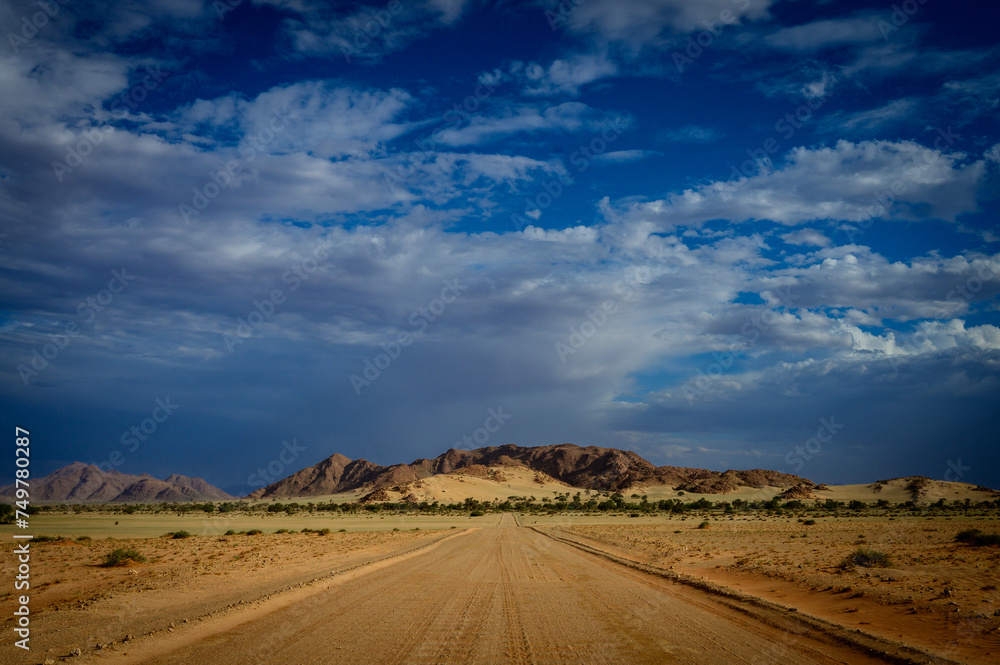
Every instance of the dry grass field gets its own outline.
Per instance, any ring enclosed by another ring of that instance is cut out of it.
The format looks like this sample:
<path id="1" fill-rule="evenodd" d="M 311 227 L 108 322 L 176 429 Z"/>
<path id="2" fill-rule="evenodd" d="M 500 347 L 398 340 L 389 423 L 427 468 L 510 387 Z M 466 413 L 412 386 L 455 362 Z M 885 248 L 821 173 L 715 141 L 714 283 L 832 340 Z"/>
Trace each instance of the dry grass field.
<path id="1" fill-rule="evenodd" d="M 132 538 L 97 538 L 33 543 L 31 565 L 32 657 L 9 662 L 39 663 L 46 658 L 56 659 L 72 654 L 75 648 L 88 655 L 102 650 L 102 645 L 121 644 L 143 636 L 162 634 L 195 620 L 287 592 L 337 572 L 344 571 L 422 546 L 456 530 L 435 530 L 425 523 L 424 529 L 272 534 L 253 535 Z M 107 555 L 117 549 L 134 550 L 147 559 L 118 567 L 101 567 Z M 13 580 L 16 564 L 9 538 L 5 538 L 0 576 Z M 186 523 L 176 521 L 168 526 L 183 527 L 195 534 L 199 521 L 189 517 Z M 103 527 L 89 522 L 84 530 L 98 531 Z M 12 590 L 0 598 L 7 605 L 11 600 Z"/>
<path id="2" fill-rule="evenodd" d="M 820 617 L 971 662 L 996 663 L 1000 656 L 1000 546 L 975 547 L 955 542 L 956 533 L 970 528 L 992 533 L 1000 532 L 1000 520 L 983 518 L 917 517 L 816 518 L 812 525 L 799 518 L 738 517 L 708 519 L 704 528 L 702 517 L 632 519 L 621 516 L 603 520 L 585 517 L 570 519 L 556 516 L 523 521 L 567 535 L 628 559 L 742 591 Z M 844 566 L 845 558 L 860 548 L 886 553 L 889 559 L 885 567 Z"/>
<path id="3" fill-rule="evenodd" d="M 139 663 L 544 663 L 812 663 L 928 662 L 995 663 L 1000 657 L 1000 547 L 956 544 L 954 535 L 962 530 L 1000 531 L 997 519 L 962 517 L 817 517 L 812 524 L 797 516 L 630 516 L 624 514 L 444 516 L 295 514 L 216 516 L 80 514 L 44 513 L 33 517 L 36 534 L 64 535 L 66 539 L 32 543 L 32 653 L 4 656 L 3 663 L 84 662 Z M 887 567 L 843 566 L 846 557 L 861 546 L 888 554 Z M 100 565 L 116 549 L 134 550 L 144 558 L 116 568 Z M 15 574 L 9 537 L 4 537 L 2 576 Z M 163 535 L 179 529 L 193 534 L 183 539 Z M 260 535 L 222 534 L 260 528 Z M 719 595 L 719 586 L 739 593 Z M 12 605 L 10 591 L 0 601 Z"/>

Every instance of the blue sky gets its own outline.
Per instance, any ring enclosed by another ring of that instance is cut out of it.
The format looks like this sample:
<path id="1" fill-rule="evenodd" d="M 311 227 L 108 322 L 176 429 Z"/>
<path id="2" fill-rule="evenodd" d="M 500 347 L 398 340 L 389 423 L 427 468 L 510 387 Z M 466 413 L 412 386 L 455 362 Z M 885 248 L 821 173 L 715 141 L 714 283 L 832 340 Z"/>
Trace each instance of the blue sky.
<path id="1" fill-rule="evenodd" d="M 3 423 L 32 431 L 36 475 L 78 459 L 131 473 L 199 475 L 223 487 L 248 490 L 259 467 L 285 475 L 337 452 L 385 464 L 437 455 L 451 446 L 570 443 L 631 448 L 659 465 L 780 469 L 832 484 L 915 474 L 999 486 L 1000 259 L 997 10 L 977 3 L 730 0 L 398 1 L 369 4 L 285 0 L 210 2 L 163 0 L 104 3 L 3 2 L 0 72 L 0 389 Z"/>

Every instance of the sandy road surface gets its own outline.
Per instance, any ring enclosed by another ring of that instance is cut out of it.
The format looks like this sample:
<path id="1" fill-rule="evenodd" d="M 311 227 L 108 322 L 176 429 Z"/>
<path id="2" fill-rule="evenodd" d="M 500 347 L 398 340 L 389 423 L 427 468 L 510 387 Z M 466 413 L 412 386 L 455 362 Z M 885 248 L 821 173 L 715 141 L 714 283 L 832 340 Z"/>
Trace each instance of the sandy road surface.
<path id="1" fill-rule="evenodd" d="M 651 663 L 731 664 L 736 663 L 883 663 L 833 642 L 772 628 L 719 604 L 700 592 L 604 561 L 517 524 L 505 514 L 497 527 L 473 530 L 444 541 L 432 550 L 339 582 L 313 597 L 224 630 L 194 636 L 184 645 L 182 635 L 174 635 L 170 644 L 138 644 L 127 657 L 116 655 L 114 661 L 151 664 L 183 663 L 244 664 L 378 664 L 471 663 L 496 664 L 605 663 L 620 665 Z"/>

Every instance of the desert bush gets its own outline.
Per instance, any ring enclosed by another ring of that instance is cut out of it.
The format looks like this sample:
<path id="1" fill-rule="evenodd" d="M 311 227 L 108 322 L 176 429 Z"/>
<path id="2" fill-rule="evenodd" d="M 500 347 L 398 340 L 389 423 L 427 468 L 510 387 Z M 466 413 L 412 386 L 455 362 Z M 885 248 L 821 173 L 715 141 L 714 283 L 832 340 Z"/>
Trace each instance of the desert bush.
<path id="1" fill-rule="evenodd" d="M 89 536 L 83 535 L 85 536 L 80 536 L 75 539 L 79 542 L 91 541 L 93 539 Z"/>
<path id="2" fill-rule="evenodd" d="M 330 533 L 332 531 L 328 528 L 324 528 L 315 530 L 313 531 L 318 535 L 326 535 Z"/>
<path id="3" fill-rule="evenodd" d="M 888 554 L 869 548 L 860 547 L 846 557 L 840 566 L 844 569 L 849 569 L 858 566 L 871 568 L 872 567 L 889 567 L 891 560 Z"/>
<path id="4" fill-rule="evenodd" d="M 697 528 L 700 529 L 705 529 L 709 528 L 710 524 L 708 521 L 704 521 L 699 524 Z"/>
<path id="5" fill-rule="evenodd" d="M 247 531 L 246 530 L 246 535 L 250 536 L 251 535 L 258 535 L 263 534 L 263 531 L 259 529 L 252 529 Z"/>
<path id="6" fill-rule="evenodd" d="M 226 536 L 230 536 L 235 535 L 238 533 L 234 530 L 230 529 L 231 530 L 227 530 L 223 535 Z"/>
<path id="7" fill-rule="evenodd" d="M 169 532 L 164 536 L 168 536 L 174 539 L 182 539 L 192 537 L 191 533 L 185 530 L 180 530 L 173 532 Z"/>
<path id="8" fill-rule="evenodd" d="M 66 538 L 59 536 L 49 536 L 44 535 L 40 536 L 37 536 L 32 539 L 34 543 L 50 542 L 54 542 L 66 540 Z"/>
<path id="9" fill-rule="evenodd" d="M 816 524 L 816 520 L 812 519 L 808 519 L 803 521 L 803 524 L 811 526 Z"/>
<path id="10" fill-rule="evenodd" d="M 141 563 L 146 561 L 146 557 L 133 548 L 125 549 L 119 548 L 112 551 L 106 555 L 104 560 L 100 565 L 103 567 L 120 567 L 130 565 L 134 563 Z"/>
<path id="11" fill-rule="evenodd" d="M 984 533 L 977 529 L 969 529 L 959 532 L 955 537 L 955 541 L 965 543 L 974 546 L 979 546 L 1000 545 L 1000 534 L 995 533 L 991 534 Z"/>
<path id="12" fill-rule="evenodd" d="M 486 514 L 482 511 L 476 510 L 470 512 L 470 517 L 476 517 L 483 516 Z"/>

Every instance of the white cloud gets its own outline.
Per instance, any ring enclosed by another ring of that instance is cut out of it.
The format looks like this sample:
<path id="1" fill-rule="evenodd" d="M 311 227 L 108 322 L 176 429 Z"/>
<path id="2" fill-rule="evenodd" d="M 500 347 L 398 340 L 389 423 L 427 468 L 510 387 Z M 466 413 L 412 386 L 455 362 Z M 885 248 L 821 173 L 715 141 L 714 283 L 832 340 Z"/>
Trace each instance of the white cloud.
<path id="1" fill-rule="evenodd" d="M 566 22 L 567 28 L 577 33 L 593 35 L 603 41 L 627 43 L 634 46 L 647 45 L 662 45 L 668 34 L 680 34 L 703 30 L 708 27 L 763 19 L 769 16 L 768 9 L 774 0 L 705 0 L 695 3 L 684 0 L 589 0 L 572 9 Z"/>
<path id="2" fill-rule="evenodd" d="M 593 161 L 599 163 L 606 163 L 617 164 L 628 163 L 663 155 L 659 151 L 634 149 L 632 150 L 624 150 L 607 152 L 596 156 Z"/>
<path id="3" fill-rule="evenodd" d="M 475 145 L 515 135 L 542 132 L 557 132 L 570 133 L 582 131 L 599 131 L 608 121 L 608 117 L 592 108 L 580 102 L 566 102 L 543 109 L 534 105 L 523 104 L 506 107 L 503 115 L 477 115 L 472 117 L 468 124 L 460 127 L 441 129 L 433 135 L 434 140 L 449 146 Z"/>
<path id="4" fill-rule="evenodd" d="M 722 138 L 723 134 L 719 131 L 713 128 L 696 125 L 689 125 L 676 129 L 660 130 L 656 135 L 657 139 L 668 142 L 675 143 L 710 143 L 718 140 Z"/>
<path id="5" fill-rule="evenodd" d="M 921 219 L 934 216 L 953 221 L 959 214 L 976 210 L 975 195 L 984 171 L 984 162 L 963 163 L 965 156 L 960 153 L 947 153 L 911 142 L 868 141 L 857 143 L 841 140 L 832 148 L 796 148 L 785 155 L 785 163 L 775 170 L 726 182 L 716 181 L 655 201 L 603 207 L 611 218 L 629 221 L 652 220 L 662 228 L 701 224 L 714 218 L 737 222 L 766 219 L 789 225 L 828 220 L 860 222 L 877 217 L 889 219 Z"/>
<path id="6" fill-rule="evenodd" d="M 987 300 L 1000 292 L 1000 257 L 980 256 L 955 257 L 948 260 L 933 256 L 916 258 L 907 263 L 889 261 L 865 247 L 848 245 L 821 249 L 805 257 L 801 265 L 773 270 L 757 284 L 758 290 L 793 285 L 797 305 L 806 308 L 840 308 L 862 311 L 874 319 L 916 320 L 925 318 L 946 319 L 966 313 L 975 301 Z M 961 296 L 960 287 L 971 280 L 981 284 L 977 292 L 968 298 Z M 798 263 L 795 257 L 788 257 L 788 263 Z"/>
<path id="7" fill-rule="evenodd" d="M 575 54 L 564 59 L 556 59 L 546 68 L 534 62 L 527 64 L 521 71 L 525 80 L 524 94 L 533 96 L 578 95 L 582 86 L 606 78 L 614 76 L 618 73 L 618 65 L 610 60 L 605 55 L 585 54 Z"/>
<path id="8" fill-rule="evenodd" d="M 807 228 L 784 234 L 780 236 L 786 243 L 794 245 L 825 247 L 829 246 L 831 242 L 829 238 L 821 232 L 815 229 L 809 229 Z"/>
<path id="9" fill-rule="evenodd" d="M 877 21 L 880 17 L 875 14 L 854 17 L 822 20 L 796 26 L 780 28 L 765 37 L 764 42 L 774 48 L 798 52 L 815 51 L 831 47 L 881 41 L 883 37 L 877 26 Z"/>
<path id="10" fill-rule="evenodd" d="M 127 61 L 110 55 L 78 56 L 61 49 L 41 49 L 22 50 L 21 54 L 0 59 L 0 87 L 8 100 L 17 100 L 16 104 L 7 103 L 0 107 L 0 119 L 17 123 L 21 127 L 31 129 L 68 118 L 91 121 L 99 115 L 98 109 L 103 101 L 126 87 L 130 66 Z"/>
<path id="11" fill-rule="evenodd" d="M 317 0 L 260 0 L 294 14 L 296 18 L 285 20 L 284 27 L 295 53 L 306 56 L 335 55 L 350 63 L 360 61 L 377 61 L 387 54 L 401 50 L 414 41 L 425 37 L 435 29 L 452 26 L 458 22 L 469 4 L 468 0 L 415 0 L 408 2 L 393 3 L 393 10 L 386 4 L 360 8 Z"/>
<path id="12" fill-rule="evenodd" d="M 232 128 L 245 137 L 274 136 L 270 141 L 257 140 L 270 152 L 301 152 L 323 157 L 361 156 L 374 154 L 387 142 L 412 129 L 413 125 L 400 119 L 411 103 L 411 96 L 401 89 L 379 90 L 362 90 L 316 82 L 305 82 L 271 88 L 248 102 L 233 95 L 211 100 L 198 100 L 177 112 L 177 121 L 183 129 L 214 134 L 220 129 Z M 281 129 L 275 133 L 272 128 L 279 125 Z"/>
<path id="13" fill-rule="evenodd" d="M 870 135 L 889 126 L 906 121 L 915 115 L 920 105 L 918 100 L 913 98 L 900 98 L 891 101 L 877 108 L 861 111 L 837 111 L 823 118 L 822 125 L 825 130 L 832 132 L 855 132 L 861 134 Z"/>
<path id="14" fill-rule="evenodd" d="M 996 350 L 1000 349 L 1000 329 L 996 326 L 987 324 L 966 328 L 965 322 L 960 319 L 952 319 L 947 321 L 922 321 L 918 327 L 918 335 L 922 338 L 926 338 L 934 349 L 941 350 L 949 349 L 961 346 L 967 346 L 979 349 L 989 349 Z"/>

